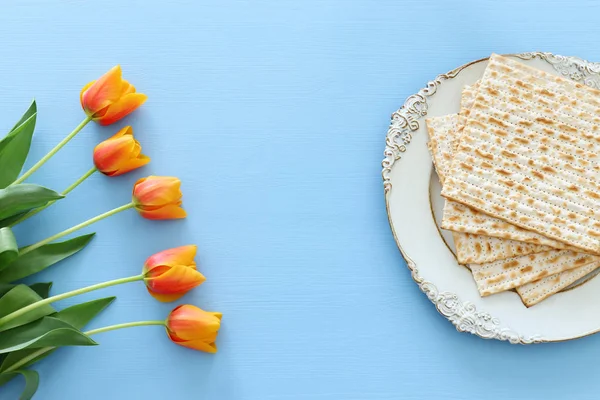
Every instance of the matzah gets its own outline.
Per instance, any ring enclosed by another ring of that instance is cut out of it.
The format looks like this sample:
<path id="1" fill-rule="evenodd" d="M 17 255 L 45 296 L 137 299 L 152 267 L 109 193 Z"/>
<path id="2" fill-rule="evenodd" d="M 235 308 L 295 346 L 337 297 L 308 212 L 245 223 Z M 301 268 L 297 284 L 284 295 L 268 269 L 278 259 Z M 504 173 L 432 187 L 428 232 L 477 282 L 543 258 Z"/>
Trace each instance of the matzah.
<path id="1" fill-rule="evenodd" d="M 486 263 L 519 255 L 524 255 L 549 250 L 549 247 L 510 240 L 501 239 L 494 237 L 453 232 L 457 261 L 462 264 L 475 263 Z M 459 116 L 455 113 L 446 116 L 430 118 L 426 120 L 427 127 L 430 139 L 428 144 L 436 170 L 442 184 L 445 176 L 448 172 L 454 153 L 454 147 L 458 133 L 456 127 Z"/>
<path id="2" fill-rule="evenodd" d="M 481 296 L 486 296 L 518 287 L 545 277 L 600 261 L 600 257 L 564 250 L 553 250 L 525 256 L 515 257 L 486 264 L 469 264 Z"/>
<path id="3" fill-rule="evenodd" d="M 523 229 L 481 212 L 465 205 L 448 200 L 444 207 L 441 227 L 450 231 L 489 236 L 537 245 L 541 245 L 559 249 L 566 249 L 574 251 L 580 251 L 579 249 L 531 231 Z M 461 107 L 456 124 L 456 131 L 451 159 L 453 159 L 467 118 L 470 114 L 470 109 L 474 103 L 476 94 L 479 87 L 479 81 L 474 84 L 463 89 L 461 96 Z M 444 166 L 445 174 L 449 173 L 450 165 Z M 545 246 L 541 251 L 548 250 Z M 441 137 L 435 140 L 440 141 Z"/>
<path id="4" fill-rule="evenodd" d="M 502 56 L 492 55 L 482 79 L 451 168 L 451 172 L 444 184 L 442 193 L 445 197 L 468 205 L 499 219 L 584 250 L 596 253 L 600 252 L 600 185 L 596 177 L 600 169 L 598 165 L 600 145 L 600 116 L 600 92 L 575 82 L 537 70 Z"/>
<path id="5" fill-rule="evenodd" d="M 600 261 L 596 261 L 584 266 L 552 275 L 516 288 L 517 292 L 526 306 L 530 307 L 538 303 L 554 294 L 559 292 L 578 280 L 584 277 L 600 267 Z"/>
<path id="6" fill-rule="evenodd" d="M 469 263 L 482 264 L 519 255 L 524 255 L 549 250 L 549 247 L 545 246 L 528 244 L 521 242 L 465 233 L 453 232 L 453 236 L 458 259 L 460 263 Z M 426 121 L 430 138 L 429 147 L 441 182 L 448 172 L 455 149 L 454 143 L 459 132 L 456 128 L 461 115 L 452 114 L 447 116 L 430 118 Z M 516 288 L 517 292 L 526 306 L 530 307 L 559 291 L 591 272 L 600 266 L 600 262 L 593 262 L 586 265 L 554 274 Z M 535 275 L 515 273 L 515 277 L 504 281 L 504 287 L 509 287 L 529 279 L 536 279 Z M 464 89 L 461 104 L 468 106 L 469 97 L 464 95 L 470 89 Z M 486 217 L 486 215 L 473 210 L 475 218 Z M 485 269 L 483 265 L 477 265 L 473 268 Z M 513 227 L 519 231 L 528 232 L 519 228 Z M 540 270 L 537 275 L 547 272 Z M 501 224 L 507 224 L 496 219 Z M 571 266 L 565 265 L 565 269 Z M 460 207 L 466 206 L 456 204 Z M 511 283 L 510 279 L 516 281 Z"/>

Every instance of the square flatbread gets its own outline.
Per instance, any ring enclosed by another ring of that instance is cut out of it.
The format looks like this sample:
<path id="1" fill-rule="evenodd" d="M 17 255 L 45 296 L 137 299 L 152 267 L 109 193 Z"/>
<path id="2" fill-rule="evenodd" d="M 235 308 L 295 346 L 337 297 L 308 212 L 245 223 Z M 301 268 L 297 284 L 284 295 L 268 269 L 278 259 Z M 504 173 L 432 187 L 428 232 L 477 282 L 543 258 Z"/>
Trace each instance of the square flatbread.
<path id="1" fill-rule="evenodd" d="M 587 265 L 548 276 L 536 281 L 517 287 L 516 290 L 524 304 L 528 307 L 530 307 L 540 302 L 554 294 L 564 289 L 573 283 L 591 273 L 600 267 L 600 261 L 595 261 Z"/>
<path id="2" fill-rule="evenodd" d="M 493 261 L 505 259 L 514 256 L 532 254 L 550 250 L 547 246 L 534 245 L 516 241 L 458 232 L 453 232 L 457 258 L 462 263 L 475 263 L 469 267 L 479 275 L 476 279 L 480 292 L 493 293 L 515 287 L 524 304 L 530 307 L 558 292 L 600 267 L 600 260 L 578 267 L 587 261 L 578 254 L 555 251 L 556 252 L 537 256 L 542 265 L 534 267 L 529 265 L 534 260 L 523 257 L 514 258 L 504 263 L 493 263 Z M 456 148 L 455 143 L 460 132 L 460 115 L 453 114 L 445 116 L 431 118 L 426 121 L 430 137 L 429 146 L 439 178 L 442 183 L 449 170 Z M 552 260 L 557 256 L 560 263 Z M 468 90 L 464 89 L 463 100 Z M 523 285 L 518 287 L 519 283 L 527 282 Z M 473 210 L 480 216 L 486 216 Z M 561 272 L 554 271 L 567 269 Z"/>
<path id="3" fill-rule="evenodd" d="M 525 255 L 550 250 L 547 246 L 527 243 L 487 236 L 458 232 L 453 232 L 457 261 L 462 264 L 475 263 L 486 263 L 519 255 Z M 455 142 L 458 134 L 457 125 L 460 115 L 454 114 L 426 119 L 427 127 L 430 139 L 428 144 L 437 173 L 442 185 L 448 172 L 455 150 Z"/>
<path id="4" fill-rule="evenodd" d="M 553 250 L 545 252 L 516 257 L 485 264 L 469 264 L 481 296 L 486 296 L 515 288 L 564 271 L 568 271 L 594 263 L 600 262 L 600 257 L 566 250 Z"/>
<path id="5" fill-rule="evenodd" d="M 482 79 L 448 176 L 444 183 L 442 195 L 512 224 L 589 252 L 599 253 L 600 249 L 600 154 L 600 92 L 580 84 L 524 65 L 506 57 L 492 55 Z"/>
<path id="6" fill-rule="evenodd" d="M 488 236 L 528 243 L 535 245 L 546 246 L 545 250 L 552 248 L 580 251 L 579 249 L 561 242 L 505 222 L 501 220 L 459 203 L 448 200 L 444 207 L 441 227 L 450 231 L 473 234 L 480 236 Z M 474 84 L 463 89 L 461 96 L 461 108 L 455 123 L 455 131 L 453 139 L 452 151 L 447 151 L 442 146 L 441 150 L 452 155 L 443 154 L 444 158 L 439 163 L 446 161 L 453 158 L 461 139 L 464 126 L 470 114 L 470 110 L 475 100 L 479 86 L 479 81 Z M 442 132 L 451 120 L 451 115 L 443 118 L 434 125 L 434 130 Z M 450 165 L 444 165 L 444 174 L 449 174 Z M 437 135 L 436 143 L 443 145 L 441 136 Z M 430 136 L 433 134 L 430 129 Z"/>

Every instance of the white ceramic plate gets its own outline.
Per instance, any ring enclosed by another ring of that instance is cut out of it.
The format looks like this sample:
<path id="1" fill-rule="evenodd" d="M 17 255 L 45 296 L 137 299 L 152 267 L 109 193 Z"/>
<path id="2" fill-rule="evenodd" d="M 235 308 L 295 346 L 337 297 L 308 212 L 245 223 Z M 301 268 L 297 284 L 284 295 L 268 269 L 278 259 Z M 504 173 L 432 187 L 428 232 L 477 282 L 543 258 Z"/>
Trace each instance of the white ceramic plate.
<path id="1" fill-rule="evenodd" d="M 402 108 L 395 112 L 387 135 L 382 172 L 387 210 L 392 232 L 415 281 L 441 314 L 453 323 L 459 331 L 469 332 L 485 338 L 503 340 L 523 344 L 575 339 L 600 331 L 600 279 L 588 279 L 529 308 L 525 307 L 516 293 L 511 291 L 481 298 L 470 272 L 456 262 L 451 236 L 438 228 L 444 199 L 440 197 L 440 186 L 426 145 L 428 138 L 424 118 L 458 112 L 461 91 L 464 85 L 472 84 L 481 77 L 487 62 L 485 58 L 462 66 L 436 78 L 418 93 L 409 97 Z M 600 63 L 591 63 L 575 57 L 567 57 L 544 53 L 524 53 L 512 56 L 525 63 L 549 72 L 562 75 L 596 88 L 600 88 Z"/>

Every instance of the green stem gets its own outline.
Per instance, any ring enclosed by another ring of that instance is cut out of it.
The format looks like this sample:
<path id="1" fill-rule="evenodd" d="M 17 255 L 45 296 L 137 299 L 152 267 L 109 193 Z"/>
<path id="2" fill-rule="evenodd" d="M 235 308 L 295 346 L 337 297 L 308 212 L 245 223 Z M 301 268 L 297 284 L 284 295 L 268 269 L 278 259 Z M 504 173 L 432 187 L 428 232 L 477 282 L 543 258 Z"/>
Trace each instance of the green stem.
<path id="1" fill-rule="evenodd" d="M 113 325 L 84 332 L 87 335 L 92 335 L 96 334 L 124 328 L 141 326 L 160 325 L 165 325 L 165 321 L 160 321 L 157 320 L 153 321 L 144 321 L 125 323 Z M 8 372 L 12 371 L 17 370 L 25 366 L 30 362 L 50 351 L 56 349 L 56 347 L 47 347 L 41 348 L 25 357 L 20 360 L 2 372 Z"/>
<path id="2" fill-rule="evenodd" d="M 26 254 L 42 246 L 76 231 L 108 217 L 123 211 L 134 207 L 133 202 L 116 208 L 99 215 L 81 223 L 63 231 L 58 233 L 32 245 L 28 246 L 19 252 L 19 256 Z"/>
<path id="3" fill-rule="evenodd" d="M 130 282 L 138 281 L 144 279 L 144 274 L 137 275 L 113 280 L 89 286 L 43 299 L 15 311 L 1 318 L 0 319 L 0 326 L 10 321 L 35 309 L 48 304 L 82 294 L 92 291 L 112 286 Z"/>
<path id="4" fill-rule="evenodd" d="M 150 320 L 148 321 L 141 321 L 125 323 L 117 324 L 100 328 L 95 329 L 84 332 L 87 335 L 92 335 L 125 328 L 132 327 L 144 326 L 157 325 L 165 325 L 165 320 Z"/>
<path id="5" fill-rule="evenodd" d="M 83 182 L 90 176 L 94 174 L 98 169 L 94 166 L 61 193 L 61 194 L 65 196 L 73 190 Z M 43 206 L 33 210 L 26 214 L 8 226 L 12 227 L 24 221 L 42 211 L 50 206 L 56 202 L 56 200 L 50 202 Z"/>
<path id="6" fill-rule="evenodd" d="M 34 173 L 36 171 L 53 156 L 72 139 L 93 119 L 87 115 L 86 118 L 68 135 L 51 150 L 41 159 L 26 172 L 13 183 L 13 185 L 21 183 Z"/>

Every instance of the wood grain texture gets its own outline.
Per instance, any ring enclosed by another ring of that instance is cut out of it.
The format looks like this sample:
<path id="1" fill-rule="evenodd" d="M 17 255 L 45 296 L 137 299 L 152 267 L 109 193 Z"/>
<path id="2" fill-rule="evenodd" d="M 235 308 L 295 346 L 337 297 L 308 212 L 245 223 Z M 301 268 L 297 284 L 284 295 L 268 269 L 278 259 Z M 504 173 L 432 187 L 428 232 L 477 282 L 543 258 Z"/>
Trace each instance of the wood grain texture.
<path id="1" fill-rule="evenodd" d="M 413 93 L 438 74 L 491 53 L 545 50 L 600 61 L 597 45 L 599 5 L 593 1 L 485 1 L 310 0 L 62 1 L 4 1 L 0 15 L 0 132 L 6 131 L 34 96 L 41 111 L 30 166 L 82 119 L 77 97 L 81 86 L 116 63 L 149 99 L 142 110 L 123 123 L 131 124 L 153 162 L 144 170 L 112 180 L 96 175 L 69 196 L 18 230 L 22 241 L 34 241 L 126 201 L 134 180 L 149 173 L 181 176 L 188 220 L 153 224 L 129 212 L 95 225 L 98 236 L 90 248 L 38 277 L 42 280 L 58 277 L 53 293 L 138 272 L 146 256 L 164 248 L 189 243 L 199 244 L 199 265 L 208 282 L 182 300 L 225 313 L 217 356 L 198 354 L 171 344 L 161 329 L 149 327 L 99 335 L 100 348 L 65 348 L 40 364 L 41 384 L 38 400 L 159 399 L 254 400 L 347 400 L 596 399 L 600 388 L 595 371 L 600 337 L 546 346 L 518 347 L 456 333 L 412 282 L 390 233 L 383 200 L 380 166 L 389 116 Z M 60 190 L 89 168 L 92 146 L 119 128 L 89 127 L 31 180 Z M 115 294 L 119 299 L 92 327 L 144 318 L 162 318 L 172 306 L 155 303 L 139 284 L 104 290 L 96 296 Z M 15 399 L 20 388 L 18 381 L 0 390 L 0 399 Z"/>

